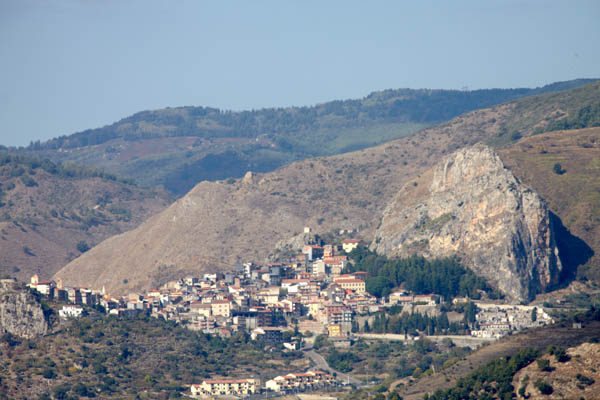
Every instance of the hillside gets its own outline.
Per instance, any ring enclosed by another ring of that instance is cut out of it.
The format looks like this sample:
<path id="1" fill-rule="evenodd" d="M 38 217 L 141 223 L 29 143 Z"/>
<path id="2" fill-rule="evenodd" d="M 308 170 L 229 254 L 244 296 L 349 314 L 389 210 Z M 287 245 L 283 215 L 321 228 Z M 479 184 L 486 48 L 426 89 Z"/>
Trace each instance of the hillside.
<path id="1" fill-rule="evenodd" d="M 541 355 L 549 345 L 564 348 L 579 346 L 583 348 L 594 348 L 595 352 L 598 345 L 589 342 L 597 343 L 599 339 L 598 335 L 600 324 L 596 317 L 583 322 L 582 329 L 574 329 L 571 323 L 566 321 L 545 327 L 526 331 L 504 337 L 488 346 L 484 346 L 474 353 L 467 356 L 463 359 L 435 374 L 423 377 L 410 385 L 397 387 L 396 389 L 404 400 L 421 400 L 426 393 L 431 394 L 437 392 L 439 396 L 434 399 L 448 399 L 457 398 L 447 391 L 452 388 L 457 388 L 456 384 L 462 378 L 463 382 L 469 382 L 472 373 L 480 377 L 484 374 L 477 374 L 477 370 L 481 371 L 482 367 L 493 361 L 517 354 L 521 351 L 529 348 L 538 350 Z M 592 352 L 585 359 L 584 363 L 595 363 Z M 477 388 L 483 389 L 490 386 L 480 383 Z M 568 352 L 576 352 L 579 348 L 575 348 Z M 492 377 L 488 375 L 489 381 L 493 381 Z M 515 386 L 515 393 L 520 387 Z M 524 377 L 520 373 L 516 377 Z M 535 368 L 538 368 L 534 361 Z M 468 386 L 464 384 L 460 387 Z"/>
<path id="2" fill-rule="evenodd" d="M 285 353 L 279 350 L 268 352 L 258 343 L 250 340 L 248 335 L 241 333 L 227 339 L 196 332 L 163 320 L 147 317 L 123 319 L 95 314 L 78 320 L 64 322 L 53 328 L 52 333 L 31 341 L 4 336 L 0 342 L 0 356 L 3 362 L 0 368 L 0 397 L 10 399 L 51 399 L 81 398 L 118 399 L 163 399 L 190 396 L 190 384 L 201 383 L 205 378 L 232 377 L 274 377 L 283 369 L 291 371 L 301 370 L 309 366 L 309 361 L 303 358 L 301 353 Z"/>
<path id="3" fill-rule="evenodd" d="M 517 390 L 517 399 L 523 400 L 528 399 L 579 399 L 583 398 L 594 399 L 600 397 L 600 343 L 585 343 L 567 350 L 564 360 L 559 360 L 551 355 L 545 355 L 541 358 L 549 361 L 548 371 L 541 370 L 537 363 L 532 363 L 515 374 L 512 384 Z M 545 394 L 540 392 L 541 385 L 537 382 L 546 382 Z"/>
<path id="4" fill-rule="evenodd" d="M 379 146 L 351 153 L 296 162 L 267 174 L 247 174 L 244 179 L 201 183 L 163 212 L 153 217 L 133 231 L 111 238 L 69 264 L 56 275 L 63 277 L 65 284 L 98 287 L 105 285 L 108 290 L 117 294 L 133 289 L 147 288 L 191 272 L 228 268 L 239 261 L 263 261 L 279 240 L 289 238 L 301 231 L 304 226 L 310 226 L 318 233 L 333 232 L 340 228 L 357 228 L 364 239 L 370 242 L 383 211 L 392 197 L 407 183 L 411 183 L 443 156 L 463 147 L 480 142 L 489 142 L 499 137 L 507 126 L 521 126 L 522 136 L 530 136 L 539 127 L 551 121 L 566 99 L 583 98 L 582 102 L 597 101 L 600 83 L 595 83 L 558 95 L 545 95 L 468 113 L 445 123 Z M 567 214 L 556 212 L 560 218 Z"/>
<path id="5" fill-rule="evenodd" d="M 170 196 L 163 191 L 140 188 L 98 171 L 72 166 L 66 167 L 44 160 L 0 154 L 0 274 L 13 276 L 21 280 L 28 280 L 36 272 L 42 280 L 49 278 L 64 265 L 78 256 L 84 251 L 111 236 L 132 229 L 150 216 L 164 209 L 170 202 Z"/>
<path id="6" fill-rule="evenodd" d="M 530 96 L 570 89 L 593 81 L 580 79 L 566 82 L 561 82 L 534 89 L 491 89 L 470 91 L 411 89 L 386 90 L 372 93 L 362 99 L 334 101 L 310 107 L 271 108 L 253 111 L 234 112 L 205 107 L 182 107 L 140 112 L 108 126 L 59 137 L 43 143 L 32 143 L 26 150 L 58 161 L 70 161 L 103 169 L 132 178 L 145 185 L 160 185 L 181 196 L 200 181 L 242 177 L 246 171 L 268 172 L 293 161 L 311 157 L 332 155 L 368 147 L 411 134 L 425 127 L 445 121 L 466 112 Z M 512 127 L 508 127 L 510 135 L 514 134 Z"/>
<path id="7" fill-rule="evenodd" d="M 522 182 L 540 194 L 548 204 L 550 210 L 561 219 L 562 225 L 557 223 L 557 240 L 561 249 L 561 258 L 569 265 L 584 265 L 572 272 L 596 281 L 600 281 L 600 127 L 588 129 L 547 133 L 524 139 L 505 149 L 499 151 L 504 162 Z"/>

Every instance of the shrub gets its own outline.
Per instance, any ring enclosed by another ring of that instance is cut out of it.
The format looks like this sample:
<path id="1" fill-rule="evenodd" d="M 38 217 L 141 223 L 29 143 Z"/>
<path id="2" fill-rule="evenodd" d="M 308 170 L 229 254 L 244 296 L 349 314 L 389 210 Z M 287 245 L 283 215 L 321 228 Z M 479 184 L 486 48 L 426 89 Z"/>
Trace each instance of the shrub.
<path id="1" fill-rule="evenodd" d="M 47 379 L 52 379 L 56 377 L 56 374 L 52 368 L 45 368 L 42 373 L 42 376 Z"/>
<path id="2" fill-rule="evenodd" d="M 541 393 L 545 395 L 549 395 L 553 393 L 553 389 L 552 386 L 545 381 L 540 379 L 541 380 L 536 381 L 536 386 L 540 391 Z"/>
<path id="3" fill-rule="evenodd" d="M 83 253 L 89 250 L 90 248 L 88 244 L 84 241 L 82 240 L 77 243 L 77 250 L 82 253 Z"/>
<path id="4" fill-rule="evenodd" d="M 540 371 L 544 371 L 548 372 L 553 370 L 552 369 L 550 366 L 550 363 L 548 359 L 545 359 L 541 358 L 537 360 L 537 364 Z"/>
<path id="5" fill-rule="evenodd" d="M 553 167 L 553 172 L 559 175 L 561 175 L 565 173 L 567 171 L 563 169 L 560 163 L 555 163 Z"/>
<path id="6" fill-rule="evenodd" d="M 28 187 L 33 187 L 38 186 L 37 182 L 32 178 L 28 175 L 24 175 L 20 178 L 24 185 Z"/>
<path id="7" fill-rule="evenodd" d="M 585 386 L 590 386 L 594 384 L 595 382 L 595 380 L 594 379 L 578 373 L 576 376 L 576 377 L 581 384 Z"/>

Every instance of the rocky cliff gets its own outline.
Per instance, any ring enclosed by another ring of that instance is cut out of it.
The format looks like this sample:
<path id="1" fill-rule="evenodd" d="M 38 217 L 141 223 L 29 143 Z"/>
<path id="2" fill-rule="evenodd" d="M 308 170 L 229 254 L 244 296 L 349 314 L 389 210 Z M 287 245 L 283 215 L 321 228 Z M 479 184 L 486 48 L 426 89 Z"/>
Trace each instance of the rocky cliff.
<path id="1" fill-rule="evenodd" d="M 401 189 L 385 210 L 371 248 L 382 254 L 407 256 L 413 253 L 421 254 L 427 257 L 459 255 L 465 264 L 498 288 L 513 300 L 530 300 L 536 293 L 546 290 L 557 283 L 562 267 L 554 240 L 547 207 L 539 195 L 522 185 L 510 171 L 506 169 L 498 155 L 491 149 L 481 144 L 458 151 L 447 157 L 435 167 Z"/>
<path id="2" fill-rule="evenodd" d="M 8 333 L 23 338 L 31 339 L 45 334 L 48 329 L 48 324 L 41 305 L 35 296 L 26 290 L 22 285 L 11 279 L 4 279 L 0 281 L 0 333 Z"/>

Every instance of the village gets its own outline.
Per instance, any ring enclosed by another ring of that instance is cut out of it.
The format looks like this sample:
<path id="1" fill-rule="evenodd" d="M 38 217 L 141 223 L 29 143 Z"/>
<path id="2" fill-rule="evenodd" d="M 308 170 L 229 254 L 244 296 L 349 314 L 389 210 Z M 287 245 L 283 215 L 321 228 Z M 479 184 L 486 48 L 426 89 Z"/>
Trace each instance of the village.
<path id="1" fill-rule="evenodd" d="M 300 253 L 285 262 L 263 264 L 245 263 L 230 271 L 193 276 L 169 282 L 160 288 L 116 298 L 101 290 L 63 286 L 62 281 L 41 281 L 36 274 L 31 279 L 29 287 L 57 302 L 67 303 L 58 311 L 61 319 L 78 318 L 86 312 L 84 306 L 91 306 L 117 317 L 131 318 L 141 314 L 176 322 L 196 331 L 227 337 L 242 330 L 266 346 L 278 346 L 290 351 L 299 350 L 317 335 L 325 335 L 337 347 L 348 347 L 357 336 L 358 319 L 368 320 L 369 316 L 394 306 L 402 306 L 404 311 L 428 314 L 439 312 L 440 303 L 445 300 L 436 294 L 414 294 L 398 289 L 385 298 L 378 299 L 367 292 L 366 281 L 370 276 L 365 272 L 344 273 L 349 261 L 348 253 L 362 244 L 359 239 L 344 239 L 340 246 L 328 245 L 305 245 Z M 230 395 L 244 397 L 265 391 L 284 393 L 295 391 L 310 391 L 342 384 L 331 373 L 316 371 L 294 372 L 267 380 L 262 386 L 259 379 L 208 379 L 190 386 L 192 397 L 204 397 Z M 476 321 L 469 332 L 471 336 L 493 340 L 521 329 L 544 325 L 554 321 L 541 309 L 530 306 L 487 303 L 475 303 L 477 307 Z M 471 301 L 465 298 L 450 299 L 454 304 Z M 408 341 L 420 338 L 403 336 Z"/>

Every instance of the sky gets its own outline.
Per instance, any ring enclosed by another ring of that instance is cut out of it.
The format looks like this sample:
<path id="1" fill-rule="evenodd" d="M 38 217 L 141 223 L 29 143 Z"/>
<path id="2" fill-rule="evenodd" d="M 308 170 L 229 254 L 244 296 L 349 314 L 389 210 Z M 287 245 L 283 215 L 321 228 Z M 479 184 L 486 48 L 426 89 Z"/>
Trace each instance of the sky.
<path id="1" fill-rule="evenodd" d="M 240 1 L 72 0 L 0 0 L 0 145 L 18 146 L 109 124 L 141 110 L 190 105 L 236 110 L 316 104 L 331 100 L 363 97 L 373 91 L 391 88 L 463 89 L 533 87 L 576 78 L 600 78 L 600 1 L 509 0 L 435 1 L 295 1 L 273 0 Z"/>

